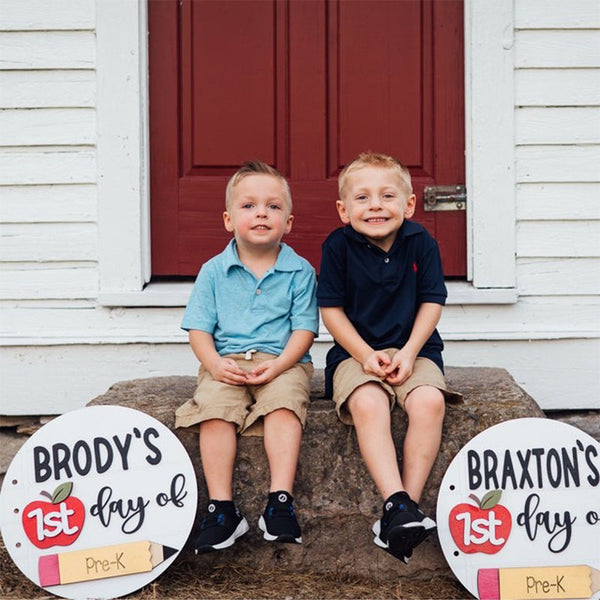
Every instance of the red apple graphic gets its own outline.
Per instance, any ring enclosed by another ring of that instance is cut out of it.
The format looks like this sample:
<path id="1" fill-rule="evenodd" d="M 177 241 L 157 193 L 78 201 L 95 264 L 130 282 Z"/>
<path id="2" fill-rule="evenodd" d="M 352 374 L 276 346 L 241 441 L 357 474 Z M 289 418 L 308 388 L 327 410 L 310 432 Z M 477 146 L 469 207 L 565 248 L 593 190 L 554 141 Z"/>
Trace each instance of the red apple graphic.
<path id="1" fill-rule="evenodd" d="M 70 495 L 73 487 L 72 482 L 66 482 L 59 485 L 51 496 L 46 492 L 41 492 L 41 495 L 47 496 L 51 501 L 36 500 L 29 503 L 22 512 L 22 521 L 25 532 L 30 541 L 38 548 L 45 549 L 54 546 L 70 546 L 77 538 L 81 532 L 85 518 L 85 509 L 83 503 L 77 498 Z"/>
<path id="2" fill-rule="evenodd" d="M 458 504 L 450 511 L 449 520 L 449 526 L 452 537 L 458 548 L 463 552 L 467 554 L 479 553 L 494 554 L 500 551 L 507 541 L 512 527 L 512 519 L 509 511 L 499 503 L 503 490 L 493 490 L 484 495 L 481 501 L 474 495 L 469 496 L 477 505 L 465 503 Z"/>

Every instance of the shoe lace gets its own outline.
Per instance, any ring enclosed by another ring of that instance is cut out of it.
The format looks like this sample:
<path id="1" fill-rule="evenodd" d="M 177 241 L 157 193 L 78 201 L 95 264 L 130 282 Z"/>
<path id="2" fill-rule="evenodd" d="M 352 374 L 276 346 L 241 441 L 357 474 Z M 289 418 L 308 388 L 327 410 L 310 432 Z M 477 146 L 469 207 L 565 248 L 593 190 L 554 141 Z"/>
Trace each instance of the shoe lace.
<path id="1" fill-rule="evenodd" d="M 404 512 L 408 510 L 408 505 L 404 502 L 397 502 L 388 510 L 386 512 L 382 520 L 387 524 L 391 521 L 398 512 Z"/>
<path id="2" fill-rule="evenodd" d="M 280 517 L 291 517 L 295 516 L 293 505 L 289 503 L 289 505 L 270 506 L 268 512 L 268 518 L 270 519 Z"/>
<path id="3" fill-rule="evenodd" d="M 218 526 L 223 524 L 224 520 L 224 516 L 221 512 L 220 514 L 208 516 L 204 518 L 201 524 L 201 529 L 204 530 L 213 527 Z"/>

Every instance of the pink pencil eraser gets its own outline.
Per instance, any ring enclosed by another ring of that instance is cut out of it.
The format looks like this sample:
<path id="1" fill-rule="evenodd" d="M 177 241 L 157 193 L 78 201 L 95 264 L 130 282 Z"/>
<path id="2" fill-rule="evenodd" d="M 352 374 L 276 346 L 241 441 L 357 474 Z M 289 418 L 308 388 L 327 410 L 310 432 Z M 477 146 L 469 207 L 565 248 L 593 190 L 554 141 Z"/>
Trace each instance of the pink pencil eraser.
<path id="1" fill-rule="evenodd" d="M 478 580 L 478 594 L 480 600 L 499 600 L 500 596 L 499 573 L 498 569 L 479 569 L 477 578 Z"/>
<path id="2" fill-rule="evenodd" d="M 60 584 L 60 579 L 58 557 L 57 553 L 50 555 L 39 557 L 38 564 L 38 571 L 40 582 L 40 586 L 43 587 L 58 585 Z"/>

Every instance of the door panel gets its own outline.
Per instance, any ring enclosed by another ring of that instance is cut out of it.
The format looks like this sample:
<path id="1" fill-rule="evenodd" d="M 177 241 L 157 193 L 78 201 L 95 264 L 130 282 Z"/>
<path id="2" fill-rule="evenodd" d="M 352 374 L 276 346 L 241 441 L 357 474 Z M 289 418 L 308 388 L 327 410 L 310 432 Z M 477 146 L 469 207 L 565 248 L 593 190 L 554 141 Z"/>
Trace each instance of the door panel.
<path id="1" fill-rule="evenodd" d="M 396 154 L 407 164 L 419 164 L 422 155 L 420 128 L 422 117 L 421 106 L 422 71 L 421 50 L 422 44 L 421 7 L 418 1 L 391 2 L 384 0 L 375 2 L 341 2 L 336 6 L 331 4 L 331 17 L 338 21 L 338 86 L 335 96 L 339 112 L 337 131 L 339 135 L 339 146 L 335 165 L 336 171 L 364 149 L 395 149 Z"/>
<path id="2" fill-rule="evenodd" d="M 318 268 L 321 242 L 332 229 L 340 225 L 335 208 L 339 169 L 365 148 L 392 154 L 409 166 L 418 198 L 417 220 L 425 225 L 440 243 L 446 275 L 465 275 L 465 213 L 424 213 L 421 198 L 425 185 L 464 184 L 464 120 L 462 38 L 462 2 L 455 0 L 432 1 L 424 0 L 242 0 L 170 0 L 149 3 L 150 45 L 151 179 L 153 275 L 195 275 L 203 262 L 221 250 L 230 238 L 221 225 L 226 181 L 245 159 L 258 158 L 278 168 L 291 182 L 295 219 L 292 233 L 285 240 Z"/>

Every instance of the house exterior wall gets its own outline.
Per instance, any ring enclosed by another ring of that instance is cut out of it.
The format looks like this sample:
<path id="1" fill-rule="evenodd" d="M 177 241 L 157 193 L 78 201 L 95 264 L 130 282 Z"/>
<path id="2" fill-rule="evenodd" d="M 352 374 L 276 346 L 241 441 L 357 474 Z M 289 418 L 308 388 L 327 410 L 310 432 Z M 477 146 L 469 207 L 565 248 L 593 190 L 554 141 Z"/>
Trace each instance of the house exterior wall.
<path id="1" fill-rule="evenodd" d="M 190 285 L 149 285 L 140 293 L 149 278 L 147 206 L 147 132 L 145 86 L 145 4 L 111 3 L 104 0 L 4 0 L 0 20 L 0 227 L 1 252 L 0 414 L 54 414 L 77 408 L 121 379 L 195 373 L 196 363 L 178 326 Z M 600 10 L 595 0 L 567 3 L 551 0 L 496 0 L 493 11 L 485 0 L 466 0 L 466 53 L 472 67 L 467 84 L 468 155 L 471 284 L 450 283 L 450 297 L 439 329 L 447 343 L 445 363 L 460 366 L 484 365 L 506 367 L 545 409 L 600 407 L 600 168 Z M 489 25 L 505 72 L 502 86 L 481 92 L 486 43 L 483 26 Z M 315 365 L 322 366 L 331 339 L 324 329 L 313 350 Z M 116 39 L 126 39 L 126 50 L 111 51 Z"/>

